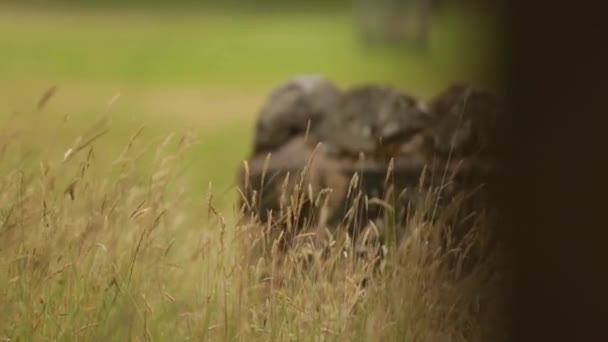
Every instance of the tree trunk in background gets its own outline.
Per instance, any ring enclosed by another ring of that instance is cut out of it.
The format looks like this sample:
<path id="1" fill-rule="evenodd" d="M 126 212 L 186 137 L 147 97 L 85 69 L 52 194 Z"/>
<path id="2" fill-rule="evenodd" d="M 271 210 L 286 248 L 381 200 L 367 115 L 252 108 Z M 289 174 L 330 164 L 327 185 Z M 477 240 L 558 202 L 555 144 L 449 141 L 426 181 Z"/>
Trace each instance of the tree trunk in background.
<path id="1" fill-rule="evenodd" d="M 369 44 L 412 45 L 422 50 L 426 50 L 429 44 L 431 27 L 431 17 L 436 1 L 430 0 L 359 0 L 357 7 L 357 23 L 360 35 L 365 42 Z"/>
<path id="2" fill-rule="evenodd" d="M 418 26 L 417 24 L 418 32 L 418 39 L 419 48 L 423 50 L 423 51 L 427 51 L 429 43 L 430 38 L 431 22 L 431 12 L 432 0 L 419 0 L 417 5 L 418 9 Z"/>

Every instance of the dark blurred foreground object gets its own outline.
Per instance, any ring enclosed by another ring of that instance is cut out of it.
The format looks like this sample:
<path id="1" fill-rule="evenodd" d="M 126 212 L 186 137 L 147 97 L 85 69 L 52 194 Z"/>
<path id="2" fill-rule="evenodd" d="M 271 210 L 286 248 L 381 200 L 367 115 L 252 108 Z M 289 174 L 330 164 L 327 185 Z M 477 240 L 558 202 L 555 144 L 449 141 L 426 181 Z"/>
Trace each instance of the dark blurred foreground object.
<path id="1" fill-rule="evenodd" d="M 420 99 L 387 86 L 368 84 L 355 86 L 342 92 L 319 76 L 306 92 L 297 86 L 293 92 L 285 91 L 287 85 L 296 85 L 307 77 L 299 76 L 278 87 L 271 95 L 261 111 L 254 145 L 272 148 L 255 148 L 238 174 L 242 196 L 240 204 L 264 224 L 281 225 L 288 236 L 293 236 L 305 230 L 327 227 L 334 231 L 342 226 L 354 238 L 372 222 L 382 230 L 385 225 L 386 203 L 394 208 L 393 224 L 397 226 L 396 239 L 402 238 L 409 211 L 426 201 L 423 191 L 431 187 L 439 189 L 437 206 L 449 205 L 453 195 L 465 191 L 478 193 L 463 203 L 471 210 L 483 209 L 488 197 L 480 189 L 496 169 L 490 153 L 493 124 L 500 104 L 494 95 L 484 90 L 462 84 L 454 84 L 427 103 Z M 276 143 L 267 144 L 272 138 Z"/>
<path id="2" fill-rule="evenodd" d="M 512 341 L 607 341 L 608 293 L 608 275 L 606 271 L 608 231 L 607 219 L 608 197 L 606 157 L 607 143 L 606 87 L 608 52 L 604 45 L 608 24 L 605 18 L 607 3 L 600 1 L 542 1 L 512 0 L 508 2 L 510 9 L 510 45 L 508 51 L 509 64 L 507 69 L 510 116 L 501 133 L 502 167 L 498 181 L 501 190 L 498 194 L 500 210 L 504 212 L 513 233 L 513 259 L 516 276 L 514 290 L 515 304 Z"/>

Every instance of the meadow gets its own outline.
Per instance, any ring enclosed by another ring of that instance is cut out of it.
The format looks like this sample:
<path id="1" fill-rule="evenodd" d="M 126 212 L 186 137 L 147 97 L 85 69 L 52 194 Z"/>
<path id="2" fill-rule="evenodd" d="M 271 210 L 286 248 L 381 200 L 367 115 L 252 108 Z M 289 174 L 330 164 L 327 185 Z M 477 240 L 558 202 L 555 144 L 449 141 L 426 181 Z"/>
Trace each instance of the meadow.
<path id="1" fill-rule="evenodd" d="M 493 34 L 483 16 L 469 17 L 458 11 L 446 11 L 437 16 L 430 51 L 425 54 L 411 49 L 364 48 L 355 37 L 350 11 L 254 12 L 212 9 L 183 12 L 30 8 L 0 6 L 0 259 L 0 340 L 187 340 L 334 341 L 438 340 L 437 334 L 449 334 L 452 322 L 469 320 L 477 287 L 469 278 L 453 284 L 442 260 L 433 260 L 428 236 L 412 240 L 413 247 L 395 252 L 387 278 L 377 287 L 364 291 L 356 284 L 370 271 L 338 257 L 305 273 L 298 258 L 287 257 L 287 284 L 279 288 L 255 281 L 275 256 L 256 259 L 247 253 L 260 239 L 247 237 L 251 232 L 236 224 L 234 183 L 236 168 L 249 151 L 256 112 L 273 86 L 294 75 L 307 72 L 322 73 L 343 87 L 362 82 L 387 83 L 422 96 L 431 96 L 456 79 L 495 85 L 492 74 L 499 66 L 491 57 Z"/>

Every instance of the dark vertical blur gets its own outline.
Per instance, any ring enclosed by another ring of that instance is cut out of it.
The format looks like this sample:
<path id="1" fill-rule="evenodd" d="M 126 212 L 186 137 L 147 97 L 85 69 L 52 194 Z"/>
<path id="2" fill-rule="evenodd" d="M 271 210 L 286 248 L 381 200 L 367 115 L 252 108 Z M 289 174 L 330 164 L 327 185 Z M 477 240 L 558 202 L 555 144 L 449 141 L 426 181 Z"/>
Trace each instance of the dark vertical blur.
<path id="1" fill-rule="evenodd" d="M 550 341 L 554 340 L 577 341 L 605 341 L 608 307 L 605 300 L 608 289 L 606 247 L 608 241 L 606 169 L 603 165 L 608 155 L 606 140 L 606 65 L 608 58 L 605 47 L 606 35 L 605 2 L 548 1 L 510 0 L 510 64 L 508 70 L 512 120 L 504 127 L 505 167 L 502 179 L 501 203 L 513 226 L 516 279 L 513 341 Z"/>

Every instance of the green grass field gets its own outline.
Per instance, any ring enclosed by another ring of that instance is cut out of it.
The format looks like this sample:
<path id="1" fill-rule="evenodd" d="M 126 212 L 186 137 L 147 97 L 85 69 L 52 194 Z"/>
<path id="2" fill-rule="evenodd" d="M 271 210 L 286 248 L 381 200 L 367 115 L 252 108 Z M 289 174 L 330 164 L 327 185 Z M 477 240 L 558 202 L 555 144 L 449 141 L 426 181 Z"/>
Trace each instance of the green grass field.
<path id="1" fill-rule="evenodd" d="M 383 285 L 364 295 L 355 283 L 367 273 L 337 260 L 315 271 L 315 276 L 301 272 L 301 265 L 291 258 L 286 269 L 290 279 L 284 287 L 267 292 L 252 280 L 269 261 L 242 256 L 242 231 L 235 228 L 231 205 L 237 194 L 233 186 L 236 168 L 249 151 L 256 112 L 273 86 L 298 73 L 321 72 L 344 87 L 360 82 L 386 83 L 428 98 L 456 79 L 491 85 L 496 84 L 498 64 L 490 53 L 496 42 L 484 16 L 470 17 L 464 12 L 446 11 L 436 18 L 431 49 L 427 55 L 407 49 L 367 49 L 355 38 L 350 11 L 257 13 L 218 10 L 164 13 L 159 11 L 70 10 L 0 7 L 0 228 L 0 341 L 43 340 L 127 340 L 358 341 L 426 340 L 448 328 L 443 320 L 467 320 L 467 313 L 458 310 L 479 289 L 467 282 L 446 288 L 441 262 L 424 264 L 429 251 L 419 246 L 407 252 L 405 265 L 396 265 Z M 43 93 L 53 85 L 59 89 L 40 112 L 35 109 Z M 255 239 L 245 241 L 245 245 L 255 245 Z M 440 285 L 430 290 L 426 284 Z M 165 139 L 173 131 L 173 140 Z"/>
<path id="2" fill-rule="evenodd" d="M 367 49 L 356 39 L 351 11 L 325 13 L 320 12 L 252 14 L 235 12 L 205 11 L 163 14 L 155 11 L 71 11 L 1 8 L 0 13 L 0 89 L 3 100 L 0 109 L 3 113 L 31 108 L 48 86 L 56 85 L 60 88 L 44 115 L 69 114 L 85 122 L 116 94 L 122 95 L 113 107 L 114 127 L 126 125 L 133 129 L 144 123 L 154 130 L 191 128 L 201 137 L 191 169 L 199 182 L 194 184 L 198 188 L 212 180 L 222 189 L 231 185 L 230 171 L 248 151 L 253 123 L 257 110 L 272 87 L 295 74 L 309 72 L 323 73 L 344 87 L 360 82 L 377 82 L 391 84 L 421 96 L 431 96 L 453 80 L 468 80 L 484 84 L 491 82 L 493 60 L 489 56 L 494 41 L 481 16 L 472 18 L 447 12 L 436 19 L 430 53 L 425 55 L 409 50 Z"/>

